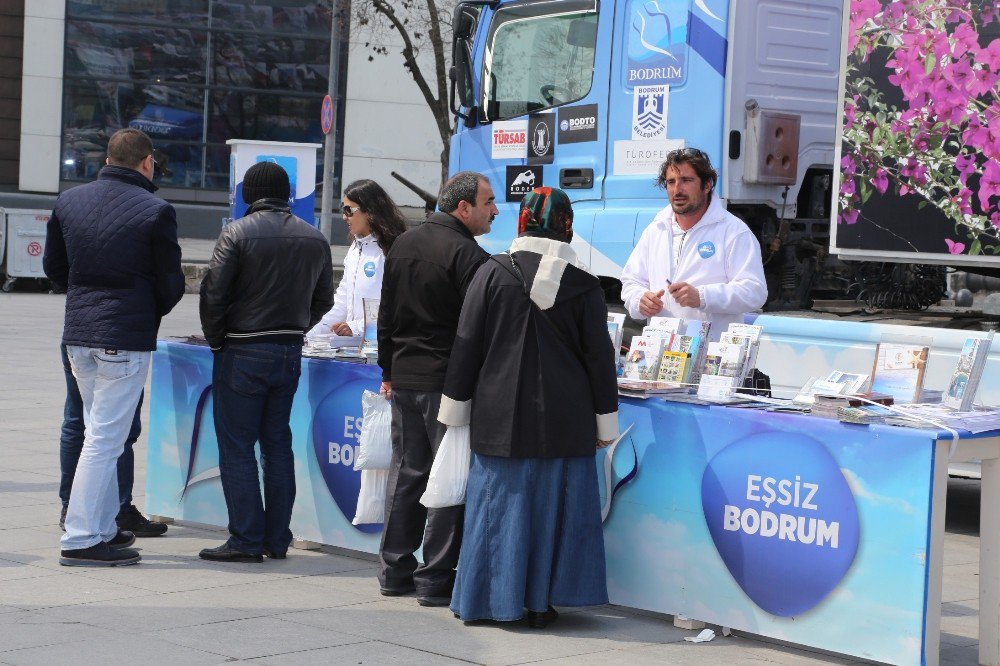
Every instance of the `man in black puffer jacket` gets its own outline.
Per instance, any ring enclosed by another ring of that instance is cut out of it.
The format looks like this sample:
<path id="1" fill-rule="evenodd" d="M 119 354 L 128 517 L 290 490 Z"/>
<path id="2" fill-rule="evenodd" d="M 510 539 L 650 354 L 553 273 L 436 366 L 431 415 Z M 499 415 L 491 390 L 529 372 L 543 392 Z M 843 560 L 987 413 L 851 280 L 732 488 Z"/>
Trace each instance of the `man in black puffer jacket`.
<path id="1" fill-rule="evenodd" d="M 174 207 L 155 196 L 153 146 L 148 136 L 135 129 L 122 129 L 109 139 L 106 165 L 95 182 L 70 189 L 59 196 L 48 224 L 44 266 L 47 277 L 67 288 L 63 342 L 84 403 L 85 439 L 73 481 L 62 541 L 61 564 L 69 566 L 109 566 L 138 563 L 139 552 L 125 547 L 135 541 L 132 533 L 118 529 L 115 521 L 120 509 L 116 468 L 144 385 L 161 318 L 177 304 L 184 292 Z"/>
<path id="2" fill-rule="evenodd" d="M 213 378 L 214 419 L 218 441 L 221 480 L 228 509 L 230 538 L 222 546 L 201 550 L 200 558 L 217 561 L 262 562 L 262 556 L 284 559 L 292 538 L 289 526 L 295 495 L 294 466 L 289 418 L 299 379 L 304 333 L 313 327 L 333 305 L 331 246 L 321 232 L 289 212 L 290 185 L 287 173 L 274 162 L 259 162 L 246 171 L 243 182 L 243 199 L 251 204 L 246 216 L 228 225 L 221 234 L 201 286 L 200 314 L 204 334 L 214 353 Z M 260 442 L 266 506 L 262 501 L 254 448 Z"/>

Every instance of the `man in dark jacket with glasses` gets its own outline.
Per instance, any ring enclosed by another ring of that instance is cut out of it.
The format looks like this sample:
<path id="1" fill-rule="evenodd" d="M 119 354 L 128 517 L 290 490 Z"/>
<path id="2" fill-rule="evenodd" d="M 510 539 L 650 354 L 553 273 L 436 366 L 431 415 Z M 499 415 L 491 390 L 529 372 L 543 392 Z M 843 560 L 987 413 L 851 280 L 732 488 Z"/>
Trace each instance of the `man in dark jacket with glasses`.
<path id="1" fill-rule="evenodd" d="M 133 533 L 119 528 L 115 521 L 122 509 L 116 467 L 133 426 L 161 319 L 178 303 L 184 291 L 174 207 L 153 194 L 154 159 L 152 143 L 147 135 L 130 127 L 115 133 L 108 142 L 107 163 L 95 182 L 70 189 L 59 196 L 47 228 L 44 270 L 53 282 L 67 287 L 65 322 L 62 341 L 79 393 L 85 436 L 75 462 L 68 501 L 60 563 L 69 566 L 110 566 L 139 563 L 140 553 L 127 547 L 136 539 Z"/>

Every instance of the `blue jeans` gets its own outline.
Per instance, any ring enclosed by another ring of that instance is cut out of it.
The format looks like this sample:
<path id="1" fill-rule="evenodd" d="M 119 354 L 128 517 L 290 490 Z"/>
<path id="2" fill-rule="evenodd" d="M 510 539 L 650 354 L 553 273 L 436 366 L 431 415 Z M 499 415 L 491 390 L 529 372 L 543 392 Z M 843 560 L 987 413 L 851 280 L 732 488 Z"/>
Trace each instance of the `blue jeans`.
<path id="1" fill-rule="evenodd" d="M 213 357 L 213 413 L 218 442 L 221 480 L 229 516 L 229 547 L 251 554 L 260 554 L 264 549 L 283 554 L 291 544 L 292 536 L 289 526 L 296 492 L 291 430 L 289 424 L 291 409 L 301 370 L 302 344 L 251 343 L 247 344 L 228 344 Z M 262 501 L 255 445 L 259 440 L 265 493 Z"/>
<path id="2" fill-rule="evenodd" d="M 67 389 L 60 439 L 60 458 L 61 476 L 59 494 L 63 507 L 68 507 L 73 480 L 84 441 L 85 434 L 82 398 L 68 358 L 65 345 L 60 345 L 60 349 Z M 141 434 L 141 416 L 142 394 L 140 393 L 139 404 L 136 408 L 131 427 L 125 442 L 123 451 L 117 462 L 117 475 L 120 506 L 124 507 L 132 504 L 132 494 L 134 483 L 134 455 L 133 446 Z"/>
<path id="3" fill-rule="evenodd" d="M 67 353 L 82 398 L 85 435 L 72 486 L 65 524 L 66 532 L 61 541 L 63 550 L 84 549 L 115 537 L 117 531 L 116 518 L 120 509 L 117 475 L 117 463 L 132 423 L 148 372 L 151 353 L 68 346 Z"/>

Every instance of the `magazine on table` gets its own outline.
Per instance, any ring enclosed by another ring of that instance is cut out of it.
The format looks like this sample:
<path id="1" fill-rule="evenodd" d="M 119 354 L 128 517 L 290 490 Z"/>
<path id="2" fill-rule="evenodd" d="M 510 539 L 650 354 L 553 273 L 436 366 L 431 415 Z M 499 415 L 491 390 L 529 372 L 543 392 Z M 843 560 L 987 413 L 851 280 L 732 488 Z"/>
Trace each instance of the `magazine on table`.
<path id="1" fill-rule="evenodd" d="M 739 343 L 711 342 L 707 345 L 706 365 L 698 383 L 698 396 L 704 399 L 716 401 L 728 400 L 733 397 L 736 388 L 742 385 L 745 368 L 749 338 L 742 338 Z"/>
<path id="2" fill-rule="evenodd" d="M 994 334 L 991 330 L 986 338 L 971 338 L 967 339 L 960 354 L 956 368 L 941 399 L 942 405 L 961 412 L 971 411 L 981 377 L 987 361 Z"/>
<path id="3" fill-rule="evenodd" d="M 687 324 L 683 318 L 653 316 L 648 321 L 648 327 L 650 328 L 664 331 L 673 335 L 685 333 Z"/>
<path id="4" fill-rule="evenodd" d="M 854 395 L 863 393 L 869 379 L 869 375 L 857 373 L 847 373 L 837 370 L 830 372 L 825 378 L 810 378 L 794 398 L 792 401 L 803 404 L 814 404 L 816 395 Z"/>
<path id="5" fill-rule="evenodd" d="M 919 402 L 929 350 L 928 346 L 881 342 L 876 346 L 876 356 L 871 376 L 871 391 L 892 395 L 896 403 L 912 403 Z"/>
<path id="6" fill-rule="evenodd" d="M 688 370 L 690 362 L 690 353 L 679 351 L 668 350 L 662 351 L 657 380 L 663 382 L 684 383 L 688 375 Z"/>
<path id="7" fill-rule="evenodd" d="M 633 340 L 625 362 L 623 377 L 627 379 L 651 381 L 656 379 L 658 371 L 660 358 L 664 344 L 663 338 L 646 336 L 635 336 Z"/>

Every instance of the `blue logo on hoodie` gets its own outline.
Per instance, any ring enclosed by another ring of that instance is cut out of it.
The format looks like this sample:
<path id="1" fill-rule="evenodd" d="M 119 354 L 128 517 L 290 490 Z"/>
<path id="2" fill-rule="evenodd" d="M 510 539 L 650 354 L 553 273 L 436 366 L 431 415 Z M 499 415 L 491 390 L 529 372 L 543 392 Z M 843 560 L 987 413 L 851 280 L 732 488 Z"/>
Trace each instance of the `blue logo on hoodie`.
<path id="1" fill-rule="evenodd" d="M 716 246 L 710 241 L 706 241 L 699 244 L 697 249 L 699 254 L 703 259 L 707 259 L 712 257 L 716 251 Z"/>
<path id="2" fill-rule="evenodd" d="M 376 266 L 374 262 L 367 262 L 363 268 L 364 272 L 367 277 L 373 277 L 376 273 Z"/>

